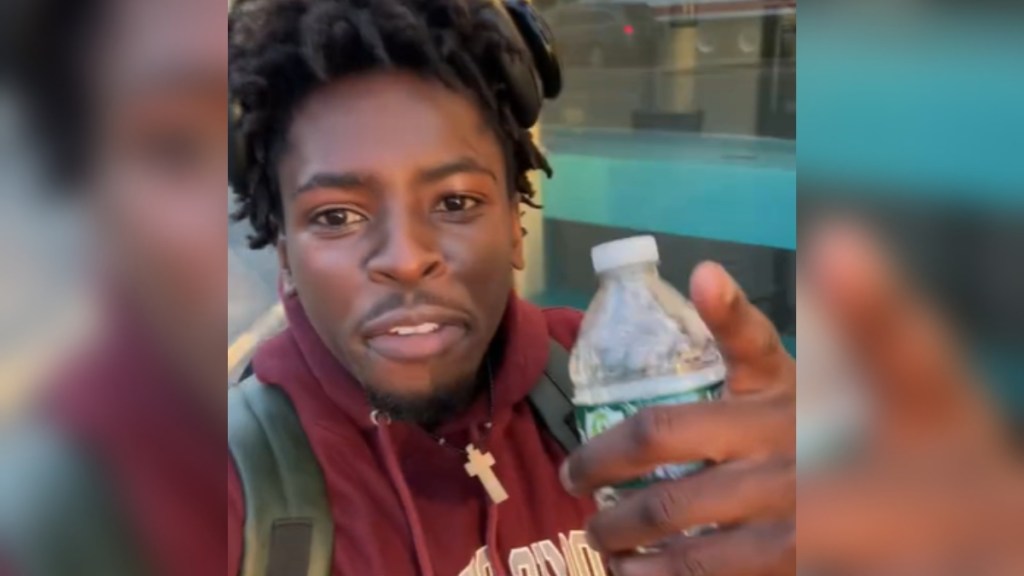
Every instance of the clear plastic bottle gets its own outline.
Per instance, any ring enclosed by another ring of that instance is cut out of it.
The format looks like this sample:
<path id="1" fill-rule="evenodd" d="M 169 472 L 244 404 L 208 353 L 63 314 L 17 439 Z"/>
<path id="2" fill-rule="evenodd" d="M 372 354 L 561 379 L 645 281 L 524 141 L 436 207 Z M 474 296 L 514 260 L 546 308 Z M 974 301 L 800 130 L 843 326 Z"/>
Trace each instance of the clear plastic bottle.
<path id="1" fill-rule="evenodd" d="M 570 375 L 573 382 L 577 424 L 585 442 L 648 406 L 712 401 L 719 397 L 726 372 L 721 355 L 710 333 L 692 303 L 659 276 L 657 268 L 659 258 L 656 240 L 650 236 L 639 236 L 602 244 L 592 249 L 592 260 L 600 281 L 600 286 L 586 313 L 577 341 L 570 358 Z M 682 477 L 703 467 L 702 461 L 661 466 L 650 475 L 624 486 L 605 488 L 596 495 L 599 506 L 606 507 L 617 502 L 617 488 L 636 488 L 655 481 Z"/>

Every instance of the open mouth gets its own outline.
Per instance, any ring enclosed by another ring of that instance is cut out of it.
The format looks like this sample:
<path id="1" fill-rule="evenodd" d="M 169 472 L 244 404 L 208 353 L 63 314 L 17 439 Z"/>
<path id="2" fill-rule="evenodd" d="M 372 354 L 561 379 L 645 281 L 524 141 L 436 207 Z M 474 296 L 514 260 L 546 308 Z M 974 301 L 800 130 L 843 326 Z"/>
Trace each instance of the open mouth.
<path id="1" fill-rule="evenodd" d="M 465 328 L 452 325 L 444 325 L 433 323 L 424 323 L 414 326 L 405 326 L 395 327 L 387 333 L 368 339 L 368 345 L 373 351 L 384 357 L 394 361 L 403 362 L 416 362 L 425 361 L 445 353 L 459 341 L 465 334 Z"/>
<path id="2" fill-rule="evenodd" d="M 426 322 L 413 326 L 396 326 L 389 331 L 389 335 L 406 336 L 429 334 L 436 332 L 441 328 L 441 325 L 433 322 Z"/>
<path id="3" fill-rule="evenodd" d="M 432 309 L 399 310 L 378 319 L 367 326 L 366 343 L 371 350 L 380 356 L 393 361 L 406 363 L 421 362 L 443 355 L 458 343 L 467 333 L 467 324 L 463 319 L 447 311 Z"/>

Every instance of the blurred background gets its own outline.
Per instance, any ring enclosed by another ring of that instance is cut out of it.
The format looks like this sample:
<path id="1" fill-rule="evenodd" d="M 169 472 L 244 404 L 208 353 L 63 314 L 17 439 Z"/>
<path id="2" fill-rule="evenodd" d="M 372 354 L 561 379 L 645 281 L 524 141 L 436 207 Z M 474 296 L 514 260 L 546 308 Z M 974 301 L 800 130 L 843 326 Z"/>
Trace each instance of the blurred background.
<path id="1" fill-rule="evenodd" d="M 59 377 L 82 378 L 81 359 L 66 356 L 103 345 L 110 332 L 128 332 L 127 324 L 149 324 L 163 347 L 206 349 L 216 355 L 215 379 L 221 381 L 225 297 L 225 260 L 210 254 L 226 243 L 226 131 L 226 48 L 223 5 L 210 6 L 205 0 L 177 0 L 173 3 L 45 0 L 0 0 L 0 418 L 24 403 L 29 385 Z M 182 38 L 174 26 L 179 20 L 195 25 L 190 38 Z M 200 365 L 195 349 L 183 364 Z"/>
<path id="2" fill-rule="evenodd" d="M 842 574 L 979 574 L 1009 576 L 1024 573 L 1024 559 L 1019 544 L 1024 528 L 1022 449 L 1024 445 L 1024 50 L 1024 5 L 1018 3 L 958 2 L 927 0 L 861 0 L 838 3 L 803 2 L 799 80 L 798 227 L 801 254 L 813 253 L 821 233 L 840 232 L 852 222 L 873 234 L 884 257 L 913 283 L 913 291 L 887 317 L 909 316 L 923 308 L 950 326 L 955 343 L 924 352 L 921 342 L 942 332 L 932 324 L 894 351 L 907 355 L 904 362 L 889 356 L 890 374 L 847 349 L 833 317 L 818 306 L 821 294 L 801 283 L 799 306 L 797 452 L 802 471 L 798 485 L 797 552 L 801 565 L 840 566 Z M 860 271 L 856 256 L 833 251 L 829 266 Z M 962 355 L 971 364 L 967 377 L 958 372 Z M 802 260 L 799 276 L 812 269 Z"/>
<path id="3" fill-rule="evenodd" d="M 799 93 L 799 223 L 801 235 L 828 216 L 858 216 L 881 235 L 893 258 L 901 262 L 920 289 L 954 325 L 993 392 L 1000 410 L 1015 423 L 1024 422 L 1024 123 L 1024 16 L 1020 6 L 997 8 L 986 3 L 870 1 L 804 5 Z"/>
<path id="4" fill-rule="evenodd" d="M 74 203 L 62 201 L 55 192 L 47 194 L 40 192 L 52 187 L 46 183 L 45 172 L 20 108 L 7 85 L 0 81 L 0 271 L 0 357 L 0 418 L 24 400 L 28 384 L 42 378 L 55 359 L 77 345 L 93 321 L 90 297 L 83 288 L 83 281 L 87 278 L 88 264 L 84 259 L 83 235 Z"/>
<path id="5" fill-rule="evenodd" d="M 641 232 L 656 234 L 662 251 L 662 273 L 675 285 L 685 289 L 692 266 L 707 258 L 722 262 L 787 336 L 793 332 L 793 253 L 795 249 L 796 23 L 796 2 L 713 0 L 678 2 L 538 1 L 553 29 L 567 67 L 565 92 L 545 109 L 539 131 L 556 175 L 541 185 L 544 211 L 527 224 L 533 249 L 522 285 L 523 293 L 543 304 L 585 307 L 596 286 L 588 252 L 596 243 Z"/>

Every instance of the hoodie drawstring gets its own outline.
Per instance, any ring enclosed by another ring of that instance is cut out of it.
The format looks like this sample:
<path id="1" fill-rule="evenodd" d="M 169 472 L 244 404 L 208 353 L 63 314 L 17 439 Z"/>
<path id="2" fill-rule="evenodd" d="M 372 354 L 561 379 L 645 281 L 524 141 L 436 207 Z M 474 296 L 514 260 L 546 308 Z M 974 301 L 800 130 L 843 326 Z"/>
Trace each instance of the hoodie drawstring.
<path id="1" fill-rule="evenodd" d="M 489 554 L 489 560 L 492 567 L 494 576 L 506 576 L 506 572 L 504 566 L 498 553 L 497 542 L 497 527 L 499 515 L 498 512 L 498 505 L 489 501 L 487 508 L 487 516 L 486 543 Z"/>
<path id="2" fill-rule="evenodd" d="M 390 421 L 387 415 L 375 410 L 370 417 L 377 430 L 377 437 L 384 459 L 385 466 L 390 480 L 397 492 L 410 527 L 415 553 L 421 576 L 434 576 L 434 571 L 427 546 L 425 532 L 408 485 L 400 467 L 387 426 Z M 488 496 L 487 501 L 484 541 L 488 551 L 488 557 L 494 576 L 508 576 L 498 552 L 497 537 L 497 529 L 499 516 L 498 507 Z M 475 444 L 481 441 L 477 428 L 471 428 L 471 440 Z"/>
<path id="3" fill-rule="evenodd" d="M 411 492 L 400 467 L 387 427 L 388 419 L 375 411 L 371 416 L 377 430 L 377 439 L 384 457 L 385 465 L 389 478 L 397 492 L 410 527 L 417 562 L 421 576 L 434 576 L 434 571 L 430 558 L 423 526 L 413 500 Z"/>

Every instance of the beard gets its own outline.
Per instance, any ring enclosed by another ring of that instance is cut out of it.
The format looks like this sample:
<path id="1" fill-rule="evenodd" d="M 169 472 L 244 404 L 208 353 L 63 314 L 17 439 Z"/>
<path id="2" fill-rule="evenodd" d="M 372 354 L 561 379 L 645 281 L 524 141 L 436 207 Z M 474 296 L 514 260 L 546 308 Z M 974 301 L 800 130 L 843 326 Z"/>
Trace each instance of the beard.
<path id="1" fill-rule="evenodd" d="M 493 383 L 494 367 L 499 366 L 503 358 L 504 338 L 500 333 L 495 338 L 474 371 L 459 378 L 451 380 L 451 384 L 441 385 L 426 393 L 411 392 L 375 386 L 366 380 L 361 380 L 367 399 L 371 407 L 386 414 L 393 420 L 416 424 L 428 431 L 433 431 L 440 425 L 456 417 L 467 409 L 481 393 L 488 393 Z"/>
<path id="2" fill-rule="evenodd" d="M 394 420 L 414 423 L 428 430 L 432 430 L 466 410 L 485 386 L 482 379 L 471 379 L 453 386 L 427 394 L 413 394 L 388 391 L 369 386 L 365 387 L 367 399 L 372 407 L 385 413 Z"/>

